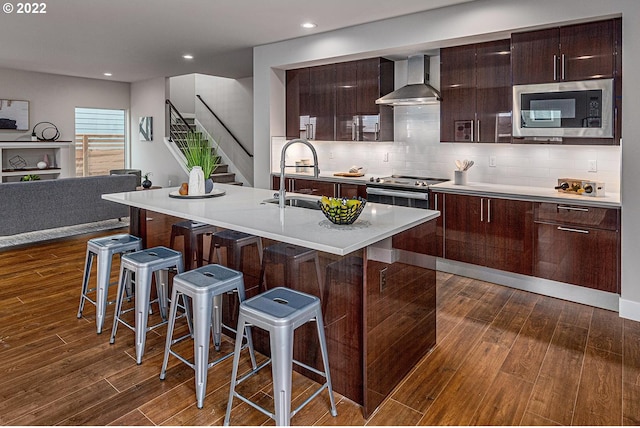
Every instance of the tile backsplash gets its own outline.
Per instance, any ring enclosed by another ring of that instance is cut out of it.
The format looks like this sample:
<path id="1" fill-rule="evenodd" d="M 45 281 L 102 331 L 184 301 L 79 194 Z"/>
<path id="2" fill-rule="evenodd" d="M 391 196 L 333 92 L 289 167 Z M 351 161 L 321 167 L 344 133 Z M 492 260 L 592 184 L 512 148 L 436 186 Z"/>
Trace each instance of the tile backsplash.
<path id="1" fill-rule="evenodd" d="M 367 174 L 378 176 L 394 174 L 437 177 L 453 179 L 456 159 L 474 160 L 475 165 L 469 170 L 468 181 L 474 182 L 545 187 L 555 186 L 558 178 L 562 177 L 591 180 L 604 182 L 608 192 L 620 192 L 621 146 L 564 146 L 558 145 L 443 143 L 439 143 L 440 105 L 436 105 L 394 107 L 395 123 L 395 142 L 346 142 L 312 141 L 317 152 L 321 171 L 346 171 L 353 165 L 362 166 Z M 287 165 L 294 164 L 296 159 L 311 158 L 309 149 L 299 143 L 290 147 L 287 153 Z M 279 171 L 280 149 L 286 141 L 283 137 L 273 137 L 272 142 L 271 158 L 272 171 Z M 590 172 L 590 161 L 595 161 L 597 172 Z M 495 166 L 490 166 L 490 160 L 495 160 Z"/>

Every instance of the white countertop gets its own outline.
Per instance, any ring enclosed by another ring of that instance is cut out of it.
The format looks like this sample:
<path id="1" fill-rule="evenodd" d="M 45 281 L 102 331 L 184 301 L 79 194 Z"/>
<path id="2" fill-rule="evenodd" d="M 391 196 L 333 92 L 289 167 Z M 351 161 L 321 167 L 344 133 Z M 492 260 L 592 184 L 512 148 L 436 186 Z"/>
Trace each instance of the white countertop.
<path id="1" fill-rule="evenodd" d="M 605 192 L 605 196 L 601 197 L 595 197 L 559 192 L 552 188 L 533 187 L 469 182 L 467 185 L 455 185 L 453 181 L 449 181 L 431 187 L 434 191 L 438 191 L 452 193 L 469 194 L 483 196 L 492 196 L 510 199 L 527 200 L 541 202 L 549 202 L 608 208 L 620 208 L 621 204 L 620 199 L 620 195 L 616 193 Z"/>
<path id="2" fill-rule="evenodd" d="M 283 211 L 275 204 L 264 204 L 263 200 L 273 198 L 275 192 L 271 190 L 215 183 L 215 188 L 226 191 L 225 196 L 203 199 L 177 199 L 168 196 L 171 191 L 176 191 L 178 187 L 152 190 L 105 194 L 101 198 L 111 201 L 152 211 L 235 230 L 338 255 L 346 255 L 433 219 L 441 214 L 437 211 L 368 203 L 359 218 L 351 225 L 334 225 L 318 210 L 295 207 L 286 207 Z M 287 193 L 307 199 L 319 199 L 319 197 Z"/>

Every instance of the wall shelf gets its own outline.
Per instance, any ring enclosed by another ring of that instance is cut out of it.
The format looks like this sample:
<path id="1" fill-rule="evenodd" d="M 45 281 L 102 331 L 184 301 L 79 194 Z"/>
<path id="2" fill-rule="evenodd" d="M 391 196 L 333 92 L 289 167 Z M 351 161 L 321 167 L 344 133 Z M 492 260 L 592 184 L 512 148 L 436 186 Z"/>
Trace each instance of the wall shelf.
<path id="1" fill-rule="evenodd" d="M 71 141 L 63 141 L 47 142 L 39 141 L 35 142 L 31 141 L 0 141 L 0 163 L 1 167 L 0 178 L 0 182 L 4 182 L 19 181 L 20 177 L 29 174 L 34 174 L 39 175 L 44 179 L 51 179 L 69 177 L 75 176 L 75 170 L 74 163 L 75 155 L 74 146 Z M 20 156 L 27 164 L 24 168 L 15 168 L 10 164 L 9 160 L 16 156 Z M 45 155 L 48 157 L 49 161 L 53 166 L 43 169 L 37 168 L 37 163 L 43 160 Z"/>

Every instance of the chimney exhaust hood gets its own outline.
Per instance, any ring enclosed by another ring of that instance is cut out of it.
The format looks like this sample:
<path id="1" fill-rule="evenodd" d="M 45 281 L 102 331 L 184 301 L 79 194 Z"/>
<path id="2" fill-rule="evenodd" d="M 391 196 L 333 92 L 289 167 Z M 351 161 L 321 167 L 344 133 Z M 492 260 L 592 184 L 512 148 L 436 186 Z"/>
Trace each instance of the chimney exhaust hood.
<path id="1" fill-rule="evenodd" d="M 396 106 L 406 106 L 432 104 L 442 101 L 441 94 L 429 84 L 429 74 L 430 58 L 425 55 L 415 55 L 408 58 L 408 84 L 376 100 L 376 104 Z"/>

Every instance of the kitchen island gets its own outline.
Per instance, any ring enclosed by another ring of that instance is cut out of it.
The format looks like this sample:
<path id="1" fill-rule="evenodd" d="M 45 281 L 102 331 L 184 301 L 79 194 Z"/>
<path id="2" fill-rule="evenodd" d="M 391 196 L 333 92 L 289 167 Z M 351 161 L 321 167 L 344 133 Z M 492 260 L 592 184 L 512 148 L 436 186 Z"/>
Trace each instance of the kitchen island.
<path id="1" fill-rule="evenodd" d="M 318 250 L 324 284 L 317 284 L 315 280 L 298 281 L 301 291 L 317 295 L 322 300 L 333 385 L 335 391 L 362 405 L 364 417 L 369 417 L 384 399 L 414 366 L 435 344 L 436 336 L 436 284 L 435 257 L 429 255 L 429 247 L 435 243 L 436 220 L 439 211 L 426 210 L 369 203 L 354 224 L 341 226 L 330 223 L 319 210 L 296 207 L 279 208 L 277 204 L 263 202 L 273 197 L 273 191 L 261 189 L 216 184 L 216 188 L 225 192 L 225 196 L 203 199 L 181 199 L 168 197 L 175 188 L 102 195 L 104 199 L 131 206 L 131 232 L 145 238 L 147 211 L 157 212 L 256 235 L 266 240 L 298 245 Z M 293 356 L 309 365 L 320 367 L 319 351 L 314 335 L 306 334 L 303 327 L 297 336 Z M 301 269 L 301 278 L 316 278 L 310 270 Z M 314 200 L 313 196 L 295 195 Z"/>

